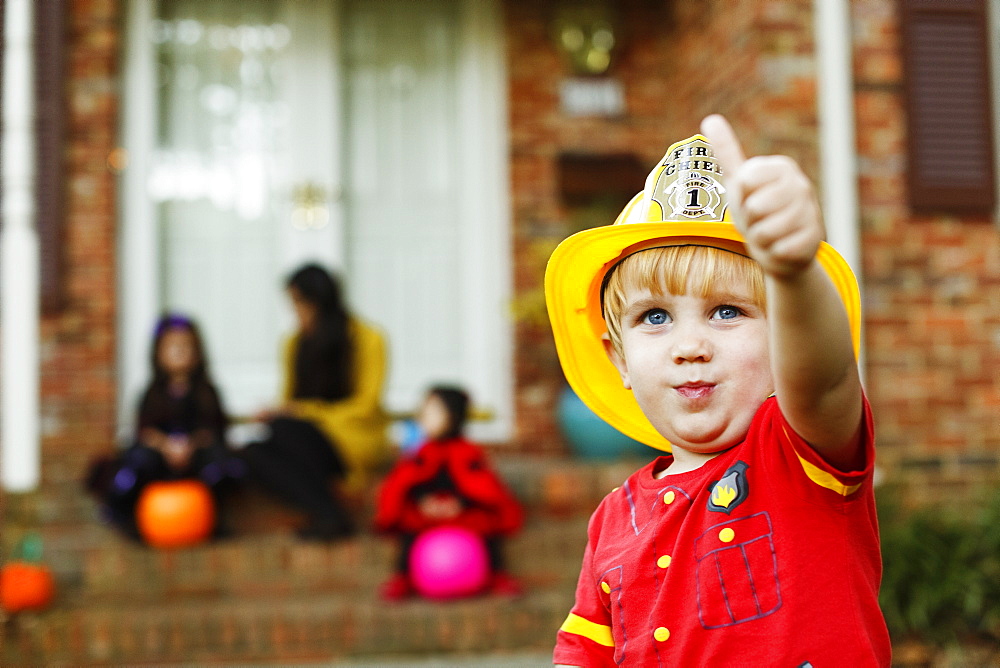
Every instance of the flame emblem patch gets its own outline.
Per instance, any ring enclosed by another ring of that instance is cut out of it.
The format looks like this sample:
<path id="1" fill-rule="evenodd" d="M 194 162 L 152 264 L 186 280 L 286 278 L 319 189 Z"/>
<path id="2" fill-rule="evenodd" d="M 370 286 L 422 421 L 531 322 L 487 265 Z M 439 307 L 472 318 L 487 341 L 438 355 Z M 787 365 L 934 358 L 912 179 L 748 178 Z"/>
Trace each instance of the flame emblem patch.
<path id="1" fill-rule="evenodd" d="M 726 472 L 723 477 L 709 486 L 710 494 L 707 506 L 708 511 L 723 512 L 728 515 L 748 497 L 749 487 L 745 472 L 748 466 L 744 461 L 736 461 Z"/>

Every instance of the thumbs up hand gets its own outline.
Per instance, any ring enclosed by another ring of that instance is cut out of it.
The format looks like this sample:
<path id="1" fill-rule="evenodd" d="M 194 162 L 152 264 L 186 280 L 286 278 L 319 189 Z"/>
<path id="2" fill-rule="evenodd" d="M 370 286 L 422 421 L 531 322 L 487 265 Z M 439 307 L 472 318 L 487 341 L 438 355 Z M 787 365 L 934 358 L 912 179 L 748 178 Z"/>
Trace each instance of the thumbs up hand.
<path id="1" fill-rule="evenodd" d="M 815 193 L 811 183 L 794 160 L 786 156 L 762 156 L 747 158 L 729 122 L 722 115 L 711 115 L 702 120 L 701 129 L 712 145 L 717 162 L 723 169 L 722 180 L 729 194 L 729 205 L 736 225 L 745 239 L 750 256 L 760 264 L 766 274 L 778 278 L 792 277 L 807 268 L 812 261 L 825 234 Z"/>

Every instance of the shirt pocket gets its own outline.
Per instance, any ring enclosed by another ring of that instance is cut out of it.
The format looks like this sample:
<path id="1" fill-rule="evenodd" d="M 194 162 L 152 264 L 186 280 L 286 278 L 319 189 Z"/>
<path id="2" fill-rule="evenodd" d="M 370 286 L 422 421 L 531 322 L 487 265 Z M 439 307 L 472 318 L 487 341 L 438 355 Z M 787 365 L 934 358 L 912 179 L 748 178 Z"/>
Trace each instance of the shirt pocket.
<path id="1" fill-rule="evenodd" d="M 625 660 L 626 644 L 625 621 L 623 605 L 623 588 L 624 582 L 623 567 L 619 565 L 609 569 L 602 574 L 599 585 L 603 593 L 603 597 L 606 605 L 611 614 L 612 626 L 612 633 L 615 640 L 614 662 L 620 666 Z"/>
<path id="2" fill-rule="evenodd" d="M 695 542 L 695 553 L 697 561 L 697 598 L 700 623 L 706 629 L 721 628 L 761 618 L 778 610 L 781 606 L 781 594 L 771 521 L 767 511 L 746 517 L 727 521 L 709 527 Z"/>

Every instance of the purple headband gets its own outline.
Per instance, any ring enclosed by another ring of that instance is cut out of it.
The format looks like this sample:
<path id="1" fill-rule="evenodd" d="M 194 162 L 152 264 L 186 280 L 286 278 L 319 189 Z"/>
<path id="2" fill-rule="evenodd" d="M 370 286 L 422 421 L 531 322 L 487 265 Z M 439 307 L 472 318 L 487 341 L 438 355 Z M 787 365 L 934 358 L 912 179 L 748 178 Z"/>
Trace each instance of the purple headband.
<path id="1" fill-rule="evenodd" d="M 180 328 L 191 329 L 193 325 L 191 319 L 183 315 L 177 314 L 169 314 L 164 316 L 158 321 L 154 331 L 154 338 L 158 338 L 169 329 Z"/>

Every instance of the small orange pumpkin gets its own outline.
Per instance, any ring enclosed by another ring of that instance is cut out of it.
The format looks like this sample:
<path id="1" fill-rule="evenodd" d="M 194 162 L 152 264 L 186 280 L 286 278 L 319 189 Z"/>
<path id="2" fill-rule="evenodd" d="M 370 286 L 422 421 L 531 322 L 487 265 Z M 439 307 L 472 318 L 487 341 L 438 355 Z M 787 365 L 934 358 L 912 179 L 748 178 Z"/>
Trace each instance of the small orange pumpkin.
<path id="1" fill-rule="evenodd" d="M 54 597 L 55 587 L 53 575 L 47 567 L 41 564 L 22 561 L 10 561 L 0 569 L 0 606 L 10 614 L 26 610 L 39 610 L 48 606 Z"/>
<path id="2" fill-rule="evenodd" d="M 200 543 L 210 535 L 215 525 L 215 505 L 208 487 L 200 481 L 191 479 L 150 483 L 144 488 L 136 507 L 136 521 L 140 533 L 149 545 L 161 548 L 167 548 L 191 546 Z"/>

